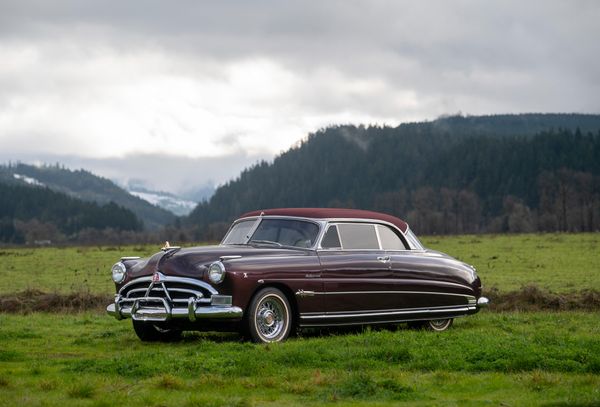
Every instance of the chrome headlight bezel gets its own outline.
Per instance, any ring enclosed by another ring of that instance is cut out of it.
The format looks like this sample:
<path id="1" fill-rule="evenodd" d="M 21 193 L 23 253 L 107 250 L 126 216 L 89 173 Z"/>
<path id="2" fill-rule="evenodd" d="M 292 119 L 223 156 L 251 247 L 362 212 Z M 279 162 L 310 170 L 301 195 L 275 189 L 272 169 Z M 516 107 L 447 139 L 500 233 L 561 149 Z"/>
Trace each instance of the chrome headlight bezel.
<path id="1" fill-rule="evenodd" d="M 127 270 L 126 269 L 125 265 L 121 262 L 119 261 L 112 266 L 111 271 L 113 281 L 118 284 L 122 283 L 125 279 Z"/>
<path id="2" fill-rule="evenodd" d="M 208 268 L 207 275 L 210 282 L 214 284 L 218 284 L 222 283 L 225 277 L 226 271 L 225 267 L 222 262 L 216 261 L 211 264 Z"/>

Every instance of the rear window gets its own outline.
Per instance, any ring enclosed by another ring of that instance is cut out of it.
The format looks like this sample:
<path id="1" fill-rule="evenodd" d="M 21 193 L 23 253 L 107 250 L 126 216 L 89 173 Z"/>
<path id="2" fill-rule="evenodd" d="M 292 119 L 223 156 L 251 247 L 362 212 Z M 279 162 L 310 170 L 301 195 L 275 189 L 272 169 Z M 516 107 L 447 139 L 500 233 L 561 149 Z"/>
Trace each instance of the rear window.
<path id="1" fill-rule="evenodd" d="M 377 229 L 379 234 L 381 245 L 384 250 L 407 250 L 404 244 L 399 237 L 392 229 L 387 226 L 378 224 Z"/>

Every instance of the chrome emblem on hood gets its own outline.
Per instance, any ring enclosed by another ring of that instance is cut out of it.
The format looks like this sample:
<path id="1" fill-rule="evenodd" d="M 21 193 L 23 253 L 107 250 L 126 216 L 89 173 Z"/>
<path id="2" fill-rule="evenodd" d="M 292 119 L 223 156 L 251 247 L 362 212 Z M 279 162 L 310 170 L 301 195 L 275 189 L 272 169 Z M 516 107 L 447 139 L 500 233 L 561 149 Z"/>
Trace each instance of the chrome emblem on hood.
<path id="1" fill-rule="evenodd" d="M 161 280 L 161 273 L 157 272 L 155 272 L 152 277 L 152 282 L 155 283 L 159 283 Z"/>

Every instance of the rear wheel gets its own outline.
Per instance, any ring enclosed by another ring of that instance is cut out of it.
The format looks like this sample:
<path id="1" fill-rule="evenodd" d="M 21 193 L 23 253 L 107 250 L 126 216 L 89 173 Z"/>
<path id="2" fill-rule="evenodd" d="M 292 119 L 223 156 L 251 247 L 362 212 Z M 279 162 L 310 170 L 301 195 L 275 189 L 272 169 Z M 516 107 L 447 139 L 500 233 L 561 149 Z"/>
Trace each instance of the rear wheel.
<path id="1" fill-rule="evenodd" d="M 168 326 L 133 320 L 133 327 L 136 334 L 141 341 L 148 342 L 155 342 L 159 341 L 164 342 L 172 342 L 180 339 L 182 331 Z"/>
<path id="2" fill-rule="evenodd" d="M 288 300 L 284 293 L 278 289 L 272 287 L 268 287 L 259 291 L 252 300 L 249 307 L 249 312 L 247 316 L 247 327 L 249 335 L 254 342 L 263 343 L 279 342 L 284 340 L 289 336 L 292 326 L 292 321 L 291 308 Z"/>
<path id="3" fill-rule="evenodd" d="M 447 319 L 442 319 L 423 321 L 412 321 L 408 323 L 408 327 L 415 329 L 425 329 L 439 332 L 444 331 L 448 329 L 452 326 L 453 322 L 452 317 Z"/>
<path id="4" fill-rule="evenodd" d="M 451 327 L 453 323 L 453 319 L 451 318 L 447 318 L 449 319 L 444 319 L 432 320 L 426 321 L 426 323 L 425 328 L 429 330 L 436 331 L 441 332 L 439 331 L 444 331 Z"/>

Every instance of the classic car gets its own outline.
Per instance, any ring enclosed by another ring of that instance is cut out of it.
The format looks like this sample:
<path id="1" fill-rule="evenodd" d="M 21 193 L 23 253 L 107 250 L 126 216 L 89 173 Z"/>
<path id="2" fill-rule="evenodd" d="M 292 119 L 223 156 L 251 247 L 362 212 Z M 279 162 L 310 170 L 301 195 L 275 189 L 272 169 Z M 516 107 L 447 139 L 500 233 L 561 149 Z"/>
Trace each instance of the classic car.
<path id="1" fill-rule="evenodd" d="M 439 332 L 451 327 L 454 318 L 476 313 L 490 301 L 481 295 L 481 282 L 474 267 L 441 253 L 424 247 L 405 222 L 396 217 L 371 211 L 328 208 L 288 208 L 248 212 L 234 222 L 219 245 L 185 248 L 165 246 L 161 251 L 148 258 L 124 257 L 111 268 L 117 292 L 114 302 L 107 307 L 107 312 L 117 319 L 132 318 L 134 331 L 142 341 L 175 340 L 186 330 L 239 330 L 256 342 L 275 342 L 285 340 L 296 328 L 366 324 L 407 323 Z"/>

